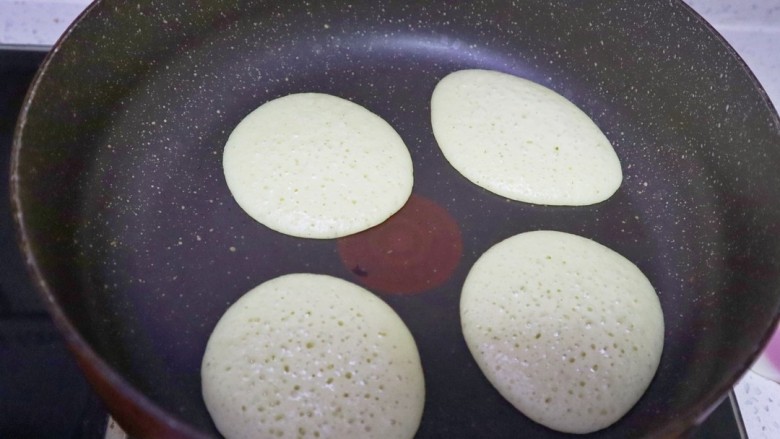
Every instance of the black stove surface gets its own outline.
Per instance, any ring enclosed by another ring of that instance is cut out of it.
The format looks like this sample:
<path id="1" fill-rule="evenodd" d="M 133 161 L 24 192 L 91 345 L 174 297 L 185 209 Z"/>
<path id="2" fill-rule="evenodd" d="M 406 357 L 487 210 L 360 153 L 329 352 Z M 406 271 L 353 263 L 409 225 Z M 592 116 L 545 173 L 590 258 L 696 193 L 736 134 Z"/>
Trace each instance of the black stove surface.
<path id="1" fill-rule="evenodd" d="M 107 415 L 102 405 L 85 380 L 42 304 L 28 277 L 17 244 L 10 211 L 8 176 L 13 129 L 27 88 L 45 53 L 41 51 L 0 48 L 0 438 L 103 438 L 106 430 Z M 739 421 L 731 407 L 730 398 L 726 399 L 691 436 L 698 439 L 740 439 Z"/>

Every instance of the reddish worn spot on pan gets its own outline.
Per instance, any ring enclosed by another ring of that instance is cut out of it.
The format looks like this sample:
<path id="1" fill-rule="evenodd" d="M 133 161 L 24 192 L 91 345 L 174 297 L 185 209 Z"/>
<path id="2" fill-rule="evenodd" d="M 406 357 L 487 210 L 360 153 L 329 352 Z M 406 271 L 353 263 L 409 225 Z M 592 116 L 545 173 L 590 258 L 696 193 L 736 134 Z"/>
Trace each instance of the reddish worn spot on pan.
<path id="1" fill-rule="evenodd" d="M 403 294 L 418 293 L 432 289 L 444 283 L 453 273 L 462 255 L 462 240 L 460 230 L 456 222 L 446 210 L 435 202 L 427 198 L 413 194 L 402 209 L 382 224 L 366 231 L 343 238 L 338 240 L 338 251 L 344 266 L 353 273 L 356 281 L 368 288 L 388 293 Z"/>

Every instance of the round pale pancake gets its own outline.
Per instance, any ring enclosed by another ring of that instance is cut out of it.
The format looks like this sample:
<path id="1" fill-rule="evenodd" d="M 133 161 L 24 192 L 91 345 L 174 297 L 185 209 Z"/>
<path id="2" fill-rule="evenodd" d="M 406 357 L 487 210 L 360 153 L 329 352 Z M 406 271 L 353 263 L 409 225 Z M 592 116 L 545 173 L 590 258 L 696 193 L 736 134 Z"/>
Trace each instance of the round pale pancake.
<path id="1" fill-rule="evenodd" d="M 649 281 L 635 265 L 617 253 L 589 239 L 556 231 L 536 231 L 516 235 L 490 248 L 473 266 L 464 284 L 460 306 L 463 333 L 469 349 L 486 377 L 505 398 L 529 418 L 552 429 L 572 433 L 586 433 L 602 429 L 617 421 L 640 399 L 654 376 L 659 363 L 664 341 L 664 321 L 658 297 Z"/>
<path id="2" fill-rule="evenodd" d="M 210 414 L 220 432 L 228 438 L 282 437 L 287 438 L 412 438 L 420 423 L 424 400 L 424 378 L 416 345 L 406 326 L 391 308 L 367 290 L 346 281 L 325 275 L 291 274 L 270 280 L 251 290 L 230 307 L 217 324 L 208 342 L 201 369 L 203 397 Z"/>
<path id="3" fill-rule="evenodd" d="M 235 200 L 251 217 L 272 229 L 292 236 L 310 238 L 336 238 L 359 232 L 381 223 L 401 208 L 410 196 L 413 183 L 412 160 L 404 142 L 392 127 L 378 116 L 350 101 L 325 94 L 306 93 L 290 95 L 265 103 L 243 119 L 232 132 L 224 149 L 223 166 L 227 184 Z"/>
<path id="4" fill-rule="evenodd" d="M 499 72 L 483 70 L 464 70 L 449 74 L 437 84 L 431 100 L 431 118 L 435 137 L 445 157 L 454 168 L 472 182 L 494 193 L 515 200 L 544 205 L 587 205 L 604 201 L 616 192 L 622 182 L 622 173 L 618 157 L 607 138 L 588 116 L 568 100 L 551 90 L 527 80 Z"/>

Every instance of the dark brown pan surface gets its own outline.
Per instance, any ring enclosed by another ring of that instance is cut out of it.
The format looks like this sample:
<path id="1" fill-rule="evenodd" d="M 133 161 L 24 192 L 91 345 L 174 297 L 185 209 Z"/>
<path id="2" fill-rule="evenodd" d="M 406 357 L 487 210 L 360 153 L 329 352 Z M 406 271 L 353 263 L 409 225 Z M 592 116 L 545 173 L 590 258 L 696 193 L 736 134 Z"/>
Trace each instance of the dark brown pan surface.
<path id="1" fill-rule="evenodd" d="M 489 385 L 468 353 L 460 330 L 458 308 L 460 286 L 474 261 L 493 244 L 517 233 L 539 229 L 562 230 L 589 237 L 625 255 L 642 269 L 659 292 L 666 319 L 666 344 L 660 368 L 646 395 L 624 419 L 595 437 L 623 437 L 684 430 L 720 398 L 756 355 L 780 309 L 780 147 L 780 124 L 764 93 L 731 49 L 683 4 L 650 2 L 426 2 L 313 2 L 241 3 L 201 2 L 202 7 L 177 8 L 176 2 L 125 3 L 100 1 L 58 47 L 38 77 L 21 120 L 15 143 L 13 195 L 24 245 L 41 286 L 75 350 L 125 423 L 145 421 L 130 430 L 216 433 L 200 397 L 199 365 L 209 333 L 227 306 L 252 287 L 272 277 L 291 272 L 326 273 L 356 282 L 372 274 L 342 263 L 336 240 L 304 240 L 272 232 L 248 217 L 231 198 L 222 174 L 221 153 L 228 134 L 244 115 L 267 100 L 297 92 L 327 92 L 357 102 L 389 121 L 404 139 L 414 160 L 415 195 L 434 202 L 454 219 L 462 240 L 457 266 L 450 277 L 431 290 L 412 295 L 373 290 L 402 316 L 417 340 L 425 372 L 428 399 L 418 437 L 515 437 L 560 436 L 522 417 Z M 588 113 L 612 141 L 623 166 L 624 184 L 612 198 L 595 206 L 572 208 L 535 206 L 506 200 L 469 183 L 444 160 L 431 133 L 429 99 L 435 85 L 446 73 L 465 68 L 495 69 L 525 77 L 556 90 Z"/>

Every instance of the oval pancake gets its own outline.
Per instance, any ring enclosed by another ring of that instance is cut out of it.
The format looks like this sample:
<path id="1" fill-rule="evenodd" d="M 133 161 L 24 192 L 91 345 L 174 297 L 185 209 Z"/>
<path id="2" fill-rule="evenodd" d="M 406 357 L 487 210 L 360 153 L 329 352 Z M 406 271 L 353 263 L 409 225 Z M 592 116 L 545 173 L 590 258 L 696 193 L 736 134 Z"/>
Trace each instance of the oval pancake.
<path id="1" fill-rule="evenodd" d="M 438 83 L 431 98 L 431 118 L 434 135 L 444 156 L 454 168 L 470 181 L 492 192 L 510 199 L 542 205 L 589 205 L 606 200 L 616 192 L 622 182 L 622 172 L 619 160 L 609 140 L 587 115 L 564 97 L 541 85 L 509 74 L 485 70 L 463 70 L 449 74 Z"/>
<path id="2" fill-rule="evenodd" d="M 635 265 L 614 251 L 583 237 L 555 231 L 535 231 L 516 235 L 495 245 L 479 258 L 467 276 L 461 296 L 460 309 L 463 333 L 469 349 L 483 373 L 498 391 L 520 411 L 531 419 L 552 429 L 569 433 L 588 433 L 605 428 L 620 419 L 641 397 L 650 383 L 659 364 L 664 342 L 664 320 L 657 294 L 648 280 Z"/>
<path id="3" fill-rule="evenodd" d="M 276 231 L 298 237 L 324 239 L 341 237 L 362 231 L 381 223 L 401 208 L 410 196 L 413 184 L 412 159 L 402 139 L 388 123 L 361 106 L 344 99 L 320 93 L 302 93 L 285 96 L 265 103 L 245 117 L 232 132 L 224 148 L 223 167 L 228 188 L 240 207 L 257 221 Z"/>
<path id="4" fill-rule="evenodd" d="M 209 339 L 203 359 L 201 372 L 204 401 L 219 431 L 228 438 L 280 437 L 297 439 L 308 438 L 413 438 L 422 415 L 425 394 L 423 374 L 416 345 L 407 327 L 390 307 L 367 290 L 346 281 L 325 275 L 305 274 L 290 274 L 270 280 L 249 291 L 230 307 L 219 321 Z"/>

